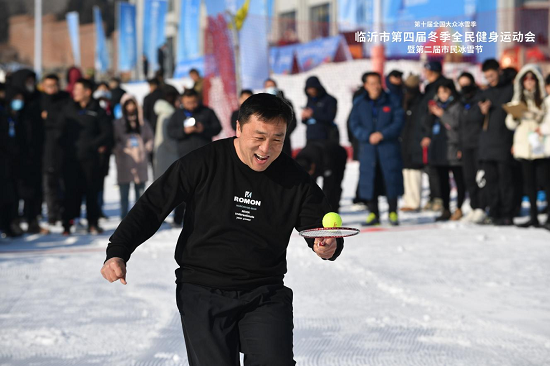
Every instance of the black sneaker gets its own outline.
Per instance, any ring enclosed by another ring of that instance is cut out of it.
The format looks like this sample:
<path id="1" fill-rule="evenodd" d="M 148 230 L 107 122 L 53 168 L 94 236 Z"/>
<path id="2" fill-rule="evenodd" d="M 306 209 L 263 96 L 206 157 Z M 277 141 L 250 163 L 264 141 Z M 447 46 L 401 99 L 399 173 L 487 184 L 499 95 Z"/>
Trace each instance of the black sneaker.
<path id="1" fill-rule="evenodd" d="M 498 220 L 495 223 L 496 226 L 510 226 L 514 225 L 513 220 L 510 218 L 502 218 Z"/>
<path id="2" fill-rule="evenodd" d="M 523 228 L 533 227 L 537 228 L 541 226 L 537 220 L 536 220 L 531 219 L 526 222 L 521 224 L 516 224 L 516 227 Z"/>
<path id="3" fill-rule="evenodd" d="M 449 210 L 444 210 L 440 216 L 435 219 L 436 222 L 439 222 L 448 221 L 451 217 L 452 216 Z"/>

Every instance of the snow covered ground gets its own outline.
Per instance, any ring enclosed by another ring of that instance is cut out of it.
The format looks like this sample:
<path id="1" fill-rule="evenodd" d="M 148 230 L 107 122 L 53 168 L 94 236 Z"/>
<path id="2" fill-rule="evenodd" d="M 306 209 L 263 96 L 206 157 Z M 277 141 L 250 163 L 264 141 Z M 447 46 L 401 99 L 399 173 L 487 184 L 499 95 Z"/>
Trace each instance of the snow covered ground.
<path id="1" fill-rule="evenodd" d="M 301 365 L 550 365 L 550 232 L 538 229 L 480 227 L 458 223 L 433 224 L 433 214 L 400 214 L 402 225 L 396 228 L 384 227 L 368 230 L 347 240 L 343 254 L 336 262 L 321 261 L 295 233 L 291 240 L 288 253 L 289 268 L 285 283 L 294 290 L 295 327 L 294 336 L 295 360 Z M 185 347 L 175 299 L 173 251 L 179 232 L 165 224 L 155 236 L 136 251 L 128 265 L 127 286 L 105 282 L 100 273 L 109 236 L 117 226 L 118 192 L 112 175 L 106 185 L 106 212 L 111 218 L 101 224 L 106 230 L 105 235 L 93 237 L 78 233 L 69 238 L 61 237 L 59 226 L 47 237 L 27 236 L 20 240 L 0 240 L 0 365 L 187 365 Z M 343 213 L 344 225 L 357 226 L 365 218 L 366 212 L 352 212 L 349 208 L 357 180 L 358 164 L 350 163 L 346 171 Z"/>

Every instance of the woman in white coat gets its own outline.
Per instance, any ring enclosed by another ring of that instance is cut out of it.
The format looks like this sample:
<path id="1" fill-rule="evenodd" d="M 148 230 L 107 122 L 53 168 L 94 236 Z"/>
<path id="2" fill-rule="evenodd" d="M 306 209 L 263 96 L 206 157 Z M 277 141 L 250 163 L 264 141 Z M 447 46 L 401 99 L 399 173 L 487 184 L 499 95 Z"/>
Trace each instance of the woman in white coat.
<path id="1" fill-rule="evenodd" d="M 509 129 L 514 131 L 514 138 L 512 151 L 513 157 L 521 162 L 525 192 L 529 198 L 530 204 L 530 219 L 526 222 L 516 226 L 523 227 L 539 227 L 537 203 L 537 196 L 538 184 L 544 175 L 547 166 L 544 151 L 544 137 L 539 133 L 546 111 L 544 100 L 546 95 L 543 76 L 539 68 L 532 64 L 526 64 L 519 72 L 514 81 L 514 95 L 511 102 L 526 104 L 527 109 L 520 118 L 516 118 L 511 114 L 507 114 L 506 125 Z M 544 180 L 545 190 L 550 193 L 548 180 Z"/>

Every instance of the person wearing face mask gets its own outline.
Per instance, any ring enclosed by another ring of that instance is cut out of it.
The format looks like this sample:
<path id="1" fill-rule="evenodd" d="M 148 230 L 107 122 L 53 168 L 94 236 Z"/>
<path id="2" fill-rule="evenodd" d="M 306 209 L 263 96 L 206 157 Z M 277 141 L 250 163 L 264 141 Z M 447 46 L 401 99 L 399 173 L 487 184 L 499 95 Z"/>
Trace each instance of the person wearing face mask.
<path id="1" fill-rule="evenodd" d="M 403 100 L 404 95 L 403 78 L 402 79 L 403 73 L 398 70 L 391 70 L 386 77 L 386 87 L 388 92 L 393 94 L 399 98 L 399 100 Z"/>
<path id="2" fill-rule="evenodd" d="M 12 88 L 9 92 L 0 102 L 0 230 L 2 233 L 1 237 L 18 237 L 24 234 L 19 224 L 18 215 L 19 197 L 20 169 L 20 163 L 25 150 L 26 140 L 26 135 L 23 126 L 20 122 L 19 115 L 23 107 L 24 92 Z M 3 90 L 4 84 L 0 84 L 0 94 Z"/>
<path id="3" fill-rule="evenodd" d="M 11 75 L 9 88 L 14 88 L 23 92 L 22 106 L 18 113 L 19 122 L 24 127 L 26 138 L 26 145 L 22 156 L 21 165 L 20 183 L 19 188 L 20 196 L 24 203 L 23 214 L 28 226 L 27 232 L 33 234 L 48 234 L 49 230 L 40 226 L 37 219 L 42 215 L 43 185 L 43 174 L 42 165 L 43 161 L 45 133 L 44 122 L 41 115 L 40 94 L 36 88 L 36 76 L 34 72 L 28 69 L 23 69 L 17 71 Z"/>
<path id="4" fill-rule="evenodd" d="M 219 134 L 222 128 L 218 118 L 213 110 L 199 103 L 199 97 L 197 93 L 194 89 L 186 89 L 183 93 L 181 99 L 181 107 L 174 112 L 168 123 L 168 136 L 177 141 L 178 154 L 180 158 L 201 147 L 206 145 L 212 141 L 213 137 Z M 176 208 L 173 225 L 180 228 L 183 222 L 184 208 L 183 204 Z"/>
<path id="5" fill-rule="evenodd" d="M 477 86 L 473 75 L 467 72 L 463 72 L 458 78 L 457 81 L 460 87 L 460 102 L 463 108 L 460 118 L 460 123 L 459 134 L 460 144 L 459 148 L 464 178 L 464 183 L 470 199 L 470 204 L 471 210 L 461 220 L 465 222 L 481 223 L 486 217 L 485 209 L 486 205 L 483 196 L 483 180 L 478 184 L 476 177 L 480 169 L 479 160 L 479 138 L 482 128 L 484 117 L 479 107 L 478 102 L 481 96 L 481 92 Z"/>
<path id="6" fill-rule="evenodd" d="M 437 171 L 443 203 L 443 211 L 436 221 L 459 220 L 462 216 L 461 208 L 464 201 L 465 191 L 459 149 L 459 126 L 462 107 L 459 101 L 453 81 L 447 79 L 438 86 L 436 97 L 429 105 L 430 116 L 425 120 L 424 131 L 424 137 L 421 142 L 422 147 L 428 147 L 428 161 Z M 453 214 L 450 213 L 450 172 L 452 172 L 457 189 L 457 206 Z"/>
<path id="7" fill-rule="evenodd" d="M 404 83 L 405 91 L 403 98 L 403 108 L 405 112 L 404 126 L 400 137 L 403 163 L 404 192 L 403 197 L 404 205 L 400 210 L 404 212 L 418 212 L 421 208 L 422 178 L 422 170 L 424 166 L 423 159 L 423 153 L 421 145 L 422 133 L 422 129 L 420 115 L 421 102 L 423 97 L 419 87 L 420 83 L 420 78 L 416 75 L 409 75 Z"/>
<path id="8" fill-rule="evenodd" d="M 339 144 L 339 138 L 336 138 L 338 129 L 334 121 L 337 111 L 337 99 L 328 94 L 318 78 L 315 76 L 311 76 L 306 80 L 305 91 L 307 98 L 307 105 L 303 110 L 301 115 L 302 121 L 307 127 L 306 132 L 306 141 L 322 140 L 326 140 L 330 139 Z"/>
<path id="9" fill-rule="evenodd" d="M 430 116 L 429 104 L 431 100 L 433 100 L 437 92 L 439 85 L 447 80 L 442 73 L 442 64 L 438 61 L 430 61 L 424 64 L 423 72 L 424 78 L 427 83 L 424 90 L 424 97 L 422 101 L 421 115 L 423 127 L 427 123 L 426 121 Z M 427 173 L 429 180 L 430 195 L 428 201 L 423 208 L 423 210 L 439 212 L 443 209 L 442 193 L 440 191 L 440 186 L 436 169 L 433 166 L 429 165 L 425 165 L 425 172 Z"/>
<path id="10" fill-rule="evenodd" d="M 249 98 L 253 94 L 252 90 L 247 89 L 243 89 L 240 94 L 239 101 L 239 108 L 245 100 Z M 230 123 L 233 130 L 234 131 L 236 131 L 236 125 L 238 117 L 238 111 L 240 110 L 236 109 L 238 110 L 233 111 L 231 117 Z"/>
<path id="11" fill-rule="evenodd" d="M 59 142 L 59 125 L 58 115 L 64 104 L 68 102 L 70 97 L 69 93 L 60 90 L 59 83 L 59 78 L 54 74 L 49 74 L 44 77 L 42 81 L 41 106 L 41 115 L 44 123 L 45 131 L 44 153 L 43 160 L 44 196 L 47 206 L 48 216 L 48 224 L 55 225 L 57 221 L 61 220 L 61 214 L 63 191 L 63 187 L 61 178 L 63 154 Z"/>
<path id="12" fill-rule="evenodd" d="M 129 198 L 130 184 L 134 184 L 135 198 L 136 202 L 143 193 L 145 188 L 145 184 L 148 179 L 147 164 L 147 156 L 153 149 L 153 132 L 148 122 L 143 120 L 142 114 L 136 100 L 130 94 L 125 94 L 120 101 L 123 113 L 123 117 L 114 121 L 114 136 L 115 144 L 114 149 L 117 168 L 117 180 L 120 191 L 120 216 L 122 220 L 127 215 L 129 207 Z"/>
<path id="13" fill-rule="evenodd" d="M 99 168 L 101 175 L 99 184 L 100 190 L 98 196 L 98 202 L 100 210 L 100 218 L 106 219 L 108 218 L 103 210 L 104 198 L 104 190 L 105 178 L 109 175 L 110 159 L 112 152 L 112 145 L 106 145 L 106 149 L 100 153 L 99 162 Z M 112 130 L 112 126 L 114 118 L 114 104 L 112 92 L 108 84 L 104 82 L 100 82 L 97 87 L 93 95 L 93 98 L 98 101 L 100 106 L 105 112 L 108 117 Z M 118 103 L 120 103 L 120 98 L 118 98 Z"/>
<path id="14" fill-rule="evenodd" d="M 296 114 L 295 116 L 293 105 L 291 101 L 285 97 L 284 92 L 278 88 L 277 83 L 272 79 L 266 79 L 264 83 L 265 92 L 269 94 L 277 96 L 281 98 L 291 107 L 293 114 L 293 118 L 290 123 L 286 132 L 284 144 L 283 148 L 283 152 L 292 157 L 291 135 L 294 131 L 297 125 Z"/>
<path id="15" fill-rule="evenodd" d="M 537 65 L 527 64 L 518 73 L 514 82 L 514 94 L 511 102 L 522 103 L 526 108 L 519 117 L 509 113 L 506 117 L 506 126 L 514 132 L 512 151 L 513 155 L 521 164 L 523 173 L 524 191 L 528 196 L 530 204 L 530 219 L 526 222 L 516 225 L 523 228 L 541 226 L 538 219 L 537 196 L 539 180 L 543 183 L 547 196 L 550 196 L 550 181 L 540 178 L 548 176 L 544 170 L 548 168 L 545 160 L 544 139 L 539 129 L 547 112 L 543 101 L 546 95 L 543 76 Z"/>

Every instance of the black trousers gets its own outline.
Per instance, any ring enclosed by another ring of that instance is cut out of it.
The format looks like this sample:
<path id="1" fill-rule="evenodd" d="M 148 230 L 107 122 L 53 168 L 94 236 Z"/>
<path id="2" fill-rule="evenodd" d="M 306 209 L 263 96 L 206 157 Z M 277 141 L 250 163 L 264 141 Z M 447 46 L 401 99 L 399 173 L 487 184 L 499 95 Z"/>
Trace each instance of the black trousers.
<path id="1" fill-rule="evenodd" d="M 429 180 L 429 184 L 430 194 L 429 196 L 431 201 L 437 198 L 441 198 L 442 196 L 437 169 L 433 166 L 427 165 L 424 170 L 425 172 L 428 176 Z"/>
<path id="2" fill-rule="evenodd" d="M 485 172 L 486 186 L 486 195 L 489 208 L 489 216 L 496 219 L 503 218 L 512 219 L 514 215 L 515 203 L 515 193 L 513 176 L 514 168 L 512 161 L 484 161 L 481 166 Z"/>
<path id="3" fill-rule="evenodd" d="M 449 172 L 452 172 L 456 186 L 457 190 L 457 209 L 461 209 L 465 198 L 465 190 L 464 179 L 462 170 L 462 166 L 436 166 L 440 188 L 441 196 L 443 203 L 444 209 L 449 210 L 450 208 L 450 195 L 451 191 L 450 180 Z"/>
<path id="4" fill-rule="evenodd" d="M 43 181 L 44 197 L 47 207 L 47 213 L 49 221 L 57 220 L 61 218 L 62 197 L 63 197 L 62 188 L 62 184 L 61 173 L 52 168 L 45 171 L 43 175 Z"/>
<path id="5" fill-rule="evenodd" d="M 371 200 L 367 201 L 367 206 L 369 211 L 375 214 L 378 218 L 380 215 L 379 210 L 378 197 L 386 194 L 386 185 L 381 168 L 379 160 L 376 162 L 373 197 Z M 398 201 L 398 197 L 392 198 L 386 197 L 389 205 L 389 212 L 397 212 Z"/>
<path id="6" fill-rule="evenodd" d="M 282 366 L 295 365 L 293 358 L 293 325 L 292 290 L 282 285 L 270 285 L 262 286 L 250 291 L 222 290 L 186 283 L 178 283 L 176 293 L 176 299 L 181 318 L 188 358 L 190 366 L 240 366 L 239 352 L 243 352 L 245 366 L 262 365 L 278 365 Z"/>
<path id="7" fill-rule="evenodd" d="M 479 187 L 476 180 L 476 176 L 479 169 L 478 151 L 477 147 L 472 149 L 462 149 L 462 166 L 464 182 L 467 191 L 470 199 L 470 205 L 473 210 L 481 208 L 481 209 L 485 209 L 486 205 L 483 195 L 483 189 Z"/>
<path id="8" fill-rule="evenodd" d="M 82 161 L 70 161 L 65 164 L 64 171 L 65 198 L 64 202 L 63 219 L 63 225 L 66 230 L 71 226 L 70 221 L 80 216 L 80 208 L 84 195 L 86 199 L 86 206 L 88 226 L 98 226 L 99 212 L 98 197 L 100 178 L 97 161 L 91 159 Z"/>
<path id="9" fill-rule="evenodd" d="M 342 195 L 342 183 L 344 176 L 345 169 L 347 161 L 347 153 L 342 149 L 338 151 L 338 156 L 334 156 L 333 164 L 324 172 L 323 179 L 323 191 L 331 207 L 334 212 L 339 212 L 341 195 Z"/>
<path id="10" fill-rule="evenodd" d="M 524 193 L 528 196 L 530 204 L 530 214 L 531 220 L 538 221 L 537 217 L 538 213 L 537 204 L 537 194 L 539 186 L 539 182 L 542 184 L 547 196 L 547 201 L 550 196 L 550 181 L 546 170 L 548 169 L 548 159 L 524 160 L 520 160 L 522 168 L 524 188 Z"/>

